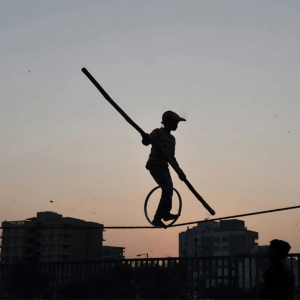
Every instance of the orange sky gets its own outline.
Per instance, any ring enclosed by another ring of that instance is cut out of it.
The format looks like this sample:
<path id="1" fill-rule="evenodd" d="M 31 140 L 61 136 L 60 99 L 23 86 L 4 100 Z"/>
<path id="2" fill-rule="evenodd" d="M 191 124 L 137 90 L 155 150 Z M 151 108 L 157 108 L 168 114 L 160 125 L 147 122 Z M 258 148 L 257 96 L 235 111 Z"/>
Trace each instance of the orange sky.
<path id="1" fill-rule="evenodd" d="M 124 111 L 147 133 L 160 126 L 163 111 L 172 110 L 186 119 L 173 134 L 176 139 L 176 158 L 191 184 L 216 212 L 217 217 L 299 205 L 300 122 L 299 113 L 299 19 L 300 5 L 296 2 L 258 1 L 247 2 L 223 1 L 208 2 L 196 1 L 124 1 L 120 2 L 92 1 L 53 1 L 45 3 L 33 0 L 13 5 L 11 1 L 0 3 L 2 49 L 0 79 L 1 100 L 0 117 L 0 221 L 22 220 L 36 216 L 37 211 L 53 211 L 63 215 L 112 226 L 149 226 L 143 211 L 145 197 L 156 185 L 145 166 L 151 148 L 142 145 L 139 133 L 125 121 L 103 97 L 80 70 L 85 66 Z M 107 230 L 104 235 L 106 245 L 126 247 L 125 257 L 129 258 L 141 253 L 149 253 L 150 257 L 178 256 L 178 234 L 187 227 L 176 227 L 167 229 Z M 259 244 L 264 245 L 274 238 L 287 240 L 292 246 L 291 252 L 300 252 L 298 234 L 298 210 L 242 218 L 248 230 L 259 231 Z M 183 198 L 183 210 L 179 223 L 201 220 L 209 216 L 204 208 L 175 173 L 171 170 L 174 185 Z M 150 210 L 154 213 L 159 194 L 151 198 Z"/>

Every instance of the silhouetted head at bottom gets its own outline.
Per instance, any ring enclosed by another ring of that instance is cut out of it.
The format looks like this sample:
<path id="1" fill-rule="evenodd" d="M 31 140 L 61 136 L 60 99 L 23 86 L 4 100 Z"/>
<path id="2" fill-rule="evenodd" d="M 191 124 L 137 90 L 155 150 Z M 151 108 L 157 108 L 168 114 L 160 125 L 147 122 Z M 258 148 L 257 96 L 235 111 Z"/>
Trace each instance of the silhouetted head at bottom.
<path id="1" fill-rule="evenodd" d="M 281 240 L 280 240 L 275 239 L 270 242 L 270 245 L 267 251 L 267 259 L 271 261 L 272 262 L 279 262 L 286 258 L 291 247 L 288 242 Z"/>

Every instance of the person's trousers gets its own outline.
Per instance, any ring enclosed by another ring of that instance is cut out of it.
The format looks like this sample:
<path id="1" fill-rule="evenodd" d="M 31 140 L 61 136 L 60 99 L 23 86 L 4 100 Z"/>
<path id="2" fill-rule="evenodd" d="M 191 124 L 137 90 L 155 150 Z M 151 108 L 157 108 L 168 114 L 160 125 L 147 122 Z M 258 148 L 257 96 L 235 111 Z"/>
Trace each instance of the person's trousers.
<path id="1" fill-rule="evenodd" d="M 158 185 L 161 187 L 162 191 L 160 202 L 155 215 L 154 218 L 156 219 L 160 219 L 166 216 L 170 213 L 172 206 L 173 184 L 169 170 L 169 169 L 164 167 L 160 165 L 151 165 L 147 168 L 150 172 L 150 173 Z"/>

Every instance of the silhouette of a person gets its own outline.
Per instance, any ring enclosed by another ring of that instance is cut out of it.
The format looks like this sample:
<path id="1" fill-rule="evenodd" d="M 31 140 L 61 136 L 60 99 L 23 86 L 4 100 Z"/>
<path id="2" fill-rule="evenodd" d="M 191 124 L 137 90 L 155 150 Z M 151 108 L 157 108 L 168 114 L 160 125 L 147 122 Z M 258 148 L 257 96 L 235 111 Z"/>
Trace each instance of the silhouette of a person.
<path id="1" fill-rule="evenodd" d="M 283 263 L 283 259 L 286 258 L 291 247 L 287 242 L 280 240 L 275 239 L 270 242 L 270 245 L 267 251 L 266 257 L 271 263 L 271 265 L 262 276 L 263 276 L 264 283 L 262 292 L 261 297 L 263 299 L 294 299 L 294 292 L 295 276 Z"/>
<path id="2" fill-rule="evenodd" d="M 164 223 L 161 221 L 162 217 L 164 221 L 175 219 L 179 216 L 170 213 L 172 206 L 173 185 L 167 162 L 164 158 L 153 145 L 147 162 L 146 167 L 158 185 L 161 187 L 162 191 L 160 202 L 153 220 L 152 224 L 166 228 Z M 150 144 L 150 141 L 154 141 L 158 145 L 165 155 L 169 157 L 181 171 L 179 177 L 183 182 L 186 178 L 185 175 L 177 163 L 175 156 L 175 137 L 169 132 L 176 131 L 179 121 L 187 121 L 172 111 L 166 111 L 162 117 L 162 123 L 164 126 L 159 129 L 155 129 L 149 134 L 144 134 L 142 142 L 146 147 Z"/>

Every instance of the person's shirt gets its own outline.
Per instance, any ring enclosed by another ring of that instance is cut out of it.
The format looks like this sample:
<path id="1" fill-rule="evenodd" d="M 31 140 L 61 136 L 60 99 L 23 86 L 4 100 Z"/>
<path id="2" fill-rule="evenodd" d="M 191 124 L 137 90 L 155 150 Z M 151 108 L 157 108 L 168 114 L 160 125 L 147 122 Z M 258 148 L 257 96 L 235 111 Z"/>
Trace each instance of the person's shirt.
<path id="1" fill-rule="evenodd" d="M 272 266 L 263 274 L 264 284 L 262 295 L 262 299 L 294 299 L 294 291 L 295 275 L 287 268 L 280 263 Z"/>
<path id="2" fill-rule="evenodd" d="M 158 145 L 165 155 L 169 156 L 178 166 L 176 159 L 175 158 L 175 137 L 162 127 L 160 128 L 154 129 L 150 134 L 151 137 L 154 142 Z M 153 146 L 152 146 L 148 161 L 147 160 L 146 168 L 148 169 L 149 165 L 161 165 L 165 167 L 166 168 L 168 168 L 168 164 L 167 162 L 157 149 Z"/>

